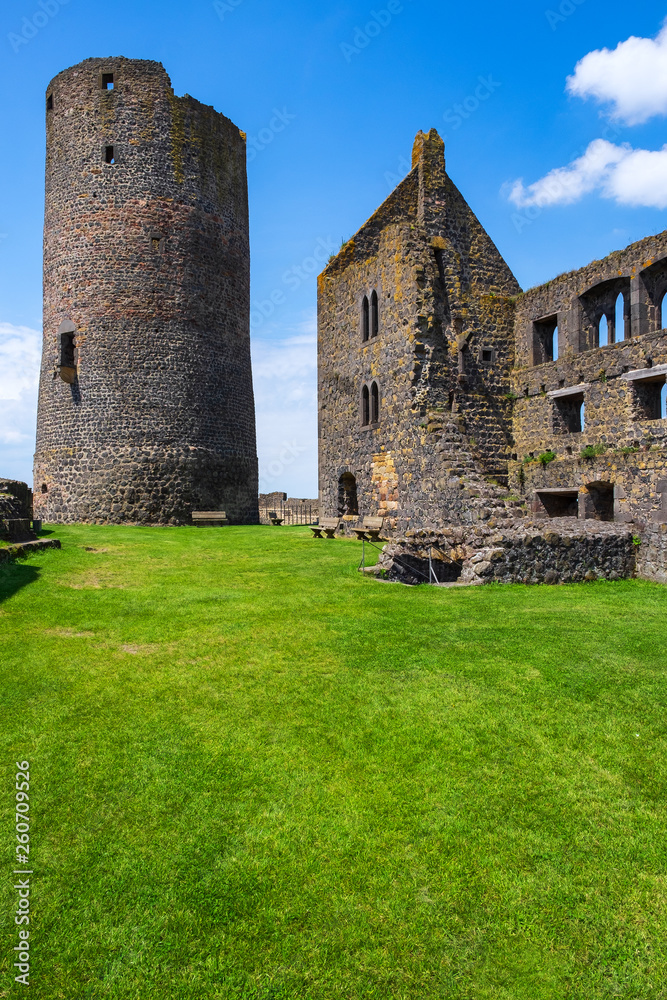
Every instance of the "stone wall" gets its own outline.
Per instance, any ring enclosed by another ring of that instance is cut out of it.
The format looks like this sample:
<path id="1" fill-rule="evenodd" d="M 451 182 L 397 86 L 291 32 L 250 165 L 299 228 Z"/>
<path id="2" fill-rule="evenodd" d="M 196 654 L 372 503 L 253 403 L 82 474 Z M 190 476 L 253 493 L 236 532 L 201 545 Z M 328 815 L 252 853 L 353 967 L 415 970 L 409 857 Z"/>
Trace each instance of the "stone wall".
<path id="1" fill-rule="evenodd" d="M 26 483 L 23 482 L 0 478 L 0 497 L 4 498 L 7 504 L 11 503 L 13 511 L 15 510 L 15 516 L 27 519 L 32 519 L 33 513 L 33 501 L 32 492 Z"/>
<path id="2" fill-rule="evenodd" d="M 21 542 L 31 540 L 36 537 L 31 529 L 32 513 L 32 494 L 27 484 L 17 481 L 0 479 L 0 540 L 11 542 Z"/>
<path id="3" fill-rule="evenodd" d="M 641 543 L 637 550 L 637 576 L 667 585 L 667 518 L 665 522 L 644 525 L 640 537 Z"/>
<path id="4" fill-rule="evenodd" d="M 509 383 L 513 360 L 513 298 L 520 290 L 503 259 L 445 172 L 444 145 L 434 129 L 427 136 L 420 132 L 415 142 L 412 171 L 326 268 L 318 281 L 320 492 L 323 516 L 383 516 L 389 530 L 403 532 L 412 524 L 443 524 L 443 504 L 459 501 L 460 486 L 455 467 L 458 461 L 448 441 L 447 425 L 454 423 L 463 456 L 488 475 L 505 476 L 511 447 Z M 364 338 L 364 298 L 370 301 L 374 292 L 378 295 L 378 330 Z M 364 420 L 364 386 L 370 394 L 375 384 L 379 392 L 379 418 Z"/>
<path id="5" fill-rule="evenodd" d="M 562 517 L 545 523 L 526 521 L 498 530 L 480 524 L 473 530 L 459 526 L 440 532 L 420 531 L 388 543 L 381 556 L 376 571 L 391 580 L 414 584 L 433 582 L 470 584 L 499 583 L 550 584 L 589 581 L 600 579 L 616 580 L 634 576 L 638 549 L 632 531 L 626 527 Z"/>
<path id="6" fill-rule="evenodd" d="M 574 489 L 585 496 L 606 483 L 613 491 L 616 521 L 651 520 L 662 516 L 664 503 L 662 485 L 667 478 L 667 428 L 661 396 L 667 374 L 667 331 L 662 329 L 662 298 L 667 290 L 667 233 L 635 244 L 575 272 L 564 275 L 519 297 L 516 309 L 517 368 L 513 371 L 515 459 L 510 465 L 510 483 L 539 510 L 539 491 Z M 558 359 L 544 360 L 554 322 L 558 329 Z M 600 317 L 607 317 L 609 344 L 598 347 Z M 556 458 L 542 465 L 538 459 L 551 452 Z M 583 427 L 578 424 L 583 403 Z"/>
<path id="7" fill-rule="evenodd" d="M 249 259 L 245 135 L 227 118 L 190 97 L 176 98 L 164 68 L 157 62 L 114 58 L 90 59 L 55 76 L 46 93 L 46 201 L 44 247 L 44 336 L 35 463 L 35 515 L 52 522 L 189 523 L 191 510 L 225 509 L 233 524 L 258 521 L 255 426 L 249 343 Z"/>

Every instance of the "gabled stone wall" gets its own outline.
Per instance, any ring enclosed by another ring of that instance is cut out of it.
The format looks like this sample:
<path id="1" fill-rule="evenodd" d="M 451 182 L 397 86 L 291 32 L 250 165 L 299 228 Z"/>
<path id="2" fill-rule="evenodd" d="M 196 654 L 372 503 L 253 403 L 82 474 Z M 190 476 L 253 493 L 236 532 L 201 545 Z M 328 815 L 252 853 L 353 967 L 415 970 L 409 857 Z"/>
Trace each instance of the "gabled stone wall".
<path id="1" fill-rule="evenodd" d="M 511 445 L 509 382 L 513 360 L 513 298 L 520 289 L 501 256 L 445 172 L 444 145 L 435 131 L 416 136 L 411 173 L 325 269 L 318 281 L 320 490 L 323 516 L 342 514 L 352 517 L 378 514 L 388 519 L 388 530 L 403 531 L 412 523 L 441 524 L 449 501 L 458 504 L 460 488 L 443 457 L 443 426 L 454 420 L 461 447 L 477 469 L 500 478 L 506 474 Z M 364 340 L 363 301 L 377 292 L 379 305 L 379 334 Z M 380 420 L 364 422 L 363 387 L 370 393 L 375 383 L 380 393 Z M 356 486 L 356 507 L 350 500 L 345 481 Z"/>

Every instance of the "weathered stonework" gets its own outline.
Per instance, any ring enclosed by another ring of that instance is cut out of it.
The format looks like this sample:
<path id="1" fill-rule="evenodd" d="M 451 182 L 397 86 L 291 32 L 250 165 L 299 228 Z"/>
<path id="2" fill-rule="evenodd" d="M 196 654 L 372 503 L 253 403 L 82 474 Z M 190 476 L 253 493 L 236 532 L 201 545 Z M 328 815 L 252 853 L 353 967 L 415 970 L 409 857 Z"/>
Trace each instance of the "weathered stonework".
<path id="1" fill-rule="evenodd" d="M 318 280 L 320 491 L 323 516 L 343 515 L 355 519 L 353 489 L 359 516 L 380 514 L 399 533 L 414 523 L 440 522 L 442 497 L 458 498 L 459 486 L 442 462 L 442 425 L 453 415 L 479 468 L 491 475 L 506 476 L 511 444 L 509 389 L 512 354 L 513 297 L 520 289 L 494 245 L 445 172 L 443 142 L 434 130 L 416 137 L 411 173 L 330 263 Z M 364 421 L 364 387 L 371 391 L 374 383 L 379 388 L 379 419 Z M 378 297 L 377 334 L 371 326 L 364 340 L 364 298 L 371 300 L 374 291 Z"/>
<path id="2" fill-rule="evenodd" d="M 249 258 L 245 136 L 227 118 L 190 97 L 175 97 L 165 70 L 158 62 L 112 58 L 90 59 L 57 75 L 47 89 L 46 114 L 47 145 L 44 250 L 44 336 L 35 463 L 35 516 L 54 522 L 188 523 L 192 509 L 225 510 L 232 523 L 254 523 L 258 520 L 255 427 L 249 344 Z"/>
<path id="3" fill-rule="evenodd" d="M 661 303 L 667 288 L 667 233 L 645 239 L 575 272 L 564 275 L 519 297 L 516 309 L 516 366 L 511 380 L 515 401 L 513 420 L 516 461 L 509 463 L 512 486 L 528 499 L 535 513 L 550 505 L 549 490 L 572 488 L 580 497 L 581 516 L 597 516 L 586 502 L 588 494 L 604 486 L 611 495 L 614 520 L 642 522 L 667 519 L 661 486 L 667 478 L 667 422 L 661 414 L 661 394 L 667 372 L 667 331 L 662 329 Z M 558 323 L 558 359 L 545 362 L 540 334 L 549 324 L 541 322 L 545 316 Z M 609 345 L 598 346 L 600 316 L 609 316 Z M 542 466 L 538 457 L 551 450 L 556 458 Z M 584 405 L 584 425 L 578 429 L 576 409 Z M 615 323 L 615 305 L 622 294 L 624 309 L 618 308 L 619 324 Z M 575 427 L 567 425 L 574 415 Z"/>
<path id="4" fill-rule="evenodd" d="M 559 518 L 548 523 L 524 521 L 501 531 L 480 527 L 472 531 L 460 527 L 432 533 L 421 531 L 386 546 L 376 568 L 378 574 L 384 573 L 389 580 L 413 584 L 435 582 L 458 582 L 468 584 L 500 583 L 549 584 L 591 581 L 599 579 L 617 580 L 635 575 L 637 555 L 633 532 L 626 527 L 598 522 Z"/>
<path id="5" fill-rule="evenodd" d="M 23 542 L 36 539 L 31 527 L 32 517 L 32 493 L 27 484 L 17 481 L 0 479 L 0 540 L 14 542 Z"/>
<path id="6" fill-rule="evenodd" d="M 640 575 L 665 581 L 667 558 L 667 232 L 650 238 L 523 294 L 500 255 L 445 173 L 443 142 L 434 130 L 416 137 L 411 173 L 325 269 L 319 280 L 319 380 L 320 490 L 323 516 L 343 515 L 348 529 L 364 516 L 384 516 L 384 534 L 391 539 L 383 565 L 398 566 L 401 556 L 423 566 L 425 548 L 414 532 L 442 541 L 452 531 L 457 539 L 447 556 L 435 558 L 441 573 L 450 580 L 547 582 Z M 487 535 L 500 529 L 505 540 L 497 543 Z"/>

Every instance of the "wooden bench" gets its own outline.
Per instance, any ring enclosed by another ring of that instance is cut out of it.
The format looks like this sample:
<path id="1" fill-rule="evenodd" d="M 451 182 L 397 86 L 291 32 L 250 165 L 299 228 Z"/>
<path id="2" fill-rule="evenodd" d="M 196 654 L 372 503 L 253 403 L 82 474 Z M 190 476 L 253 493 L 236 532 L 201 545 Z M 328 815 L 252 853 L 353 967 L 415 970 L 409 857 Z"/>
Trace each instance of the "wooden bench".
<path id="1" fill-rule="evenodd" d="M 283 522 L 284 518 L 278 516 L 276 511 L 269 511 L 268 515 L 271 525 L 276 526 L 281 526 Z"/>
<path id="2" fill-rule="evenodd" d="M 367 540 L 373 542 L 379 541 L 384 519 L 380 517 L 365 517 L 361 528 L 360 526 L 352 529 L 359 540 Z"/>
<path id="3" fill-rule="evenodd" d="M 229 521 L 226 516 L 226 512 L 222 511 L 192 511 L 192 521 L 194 526 L 219 526 L 228 525 Z"/>
<path id="4" fill-rule="evenodd" d="M 331 539 L 335 538 L 335 533 L 338 529 L 340 525 L 340 518 L 323 518 L 319 520 L 318 525 L 312 525 L 311 530 L 315 538 L 321 538 L 325 537 Z"/>

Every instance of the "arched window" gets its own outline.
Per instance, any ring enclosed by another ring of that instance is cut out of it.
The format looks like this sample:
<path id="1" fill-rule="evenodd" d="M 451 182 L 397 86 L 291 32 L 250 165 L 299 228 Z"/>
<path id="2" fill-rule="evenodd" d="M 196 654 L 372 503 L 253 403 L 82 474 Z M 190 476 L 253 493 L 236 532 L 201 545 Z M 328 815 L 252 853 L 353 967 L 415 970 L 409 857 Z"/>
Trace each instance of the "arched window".
<path id="1" fill-rule="evenodd" d="M 666 291 L 662 297 L 660 309 L 660 325 L 661 323 L 660 329 L 667 329 L 667 293 Z"/>
<path id="2" fill-rule="evenodd" d="M 362 303 L 361 319 L 362 337 L 362 341 L 365 342 L 369 340 L 369 301 L 367 296 L 364 296 Z"/>
<path id="3" fill-rule="evenodd" d="M 371 423 L 379 423 L 379 391 L 377 383 L 373 382 L 371 386 Z"/>
<path id="4" fill-rule="evenodd" d="M 554 361 L 558 359 L 558 326 L 556 326 L 553 332 L 552 338 L 551 353 L 551 360 Z"/>
<path id="5" fill-rule="evenodd" d="M 598 347 L 607 346 L 609 342 L 609 334 L 607 317 L 603 314 L 600 318 L 598 325 Z"/>
<path id="6" fill-rule="evenodd" d="M 374 290 L 371 295 L 371 337 L 377 337 L 379 330 L 379 317 L 378 296 L 376 291 Z"/>
<path id="7" fill-rule="evenodd" d="M 625 298 L 622 292 L 618 294 L 615 306 L 615 324 L 614 337 L 615 343 L 625 339 L 626 328 L 625 317 Z"/>
<path id="8" fill-rule="evenodd" d="M 339 516 L 352 515 L 358 515 L 359 511 L 358 506 L 357 488 L 355 476 L 350 473 L 345 473 L 339 477 L 338 492 L 338 510 Z"/>
<path id="9" fill-rule="evenodd" d="M 370 422 L 370 399 L 368 386 L 364 385 L 362 391 L 362 425 L 367 426 Z"/>

